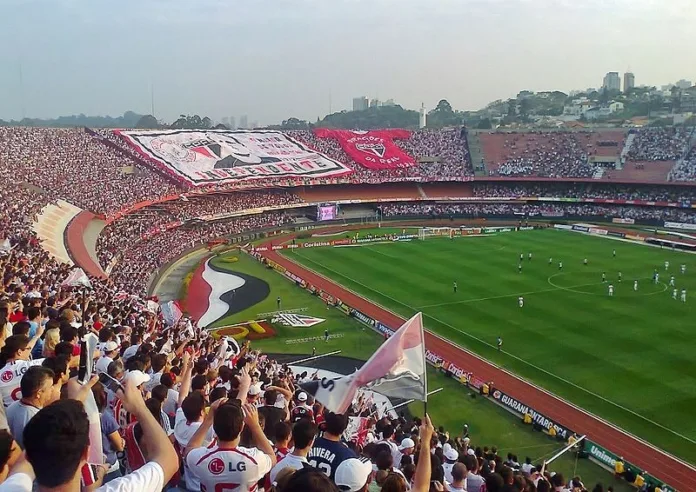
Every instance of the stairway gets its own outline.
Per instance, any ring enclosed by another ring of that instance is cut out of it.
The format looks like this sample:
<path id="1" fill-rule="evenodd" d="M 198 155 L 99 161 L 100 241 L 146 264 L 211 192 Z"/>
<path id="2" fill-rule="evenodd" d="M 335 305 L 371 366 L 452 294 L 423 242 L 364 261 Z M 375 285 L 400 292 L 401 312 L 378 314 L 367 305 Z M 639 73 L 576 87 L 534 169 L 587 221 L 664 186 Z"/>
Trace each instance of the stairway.
<path id="1" fill-rule="evenodd" d="M 469 130 L 467 136 L 467 140 L 469 148 L 470 157 L 470 161 L 475 171 L 475 176 L 486 176 L 487 174 L 483 157 L 483 153 L 481 148 L 481 144 L 478 132 Z M 483 165 L 483 170 L 478 170 L 478 167 Z"/>
<path id="2" fill-rule="evenodd" d="M 421 198 L 426 199 L 428 199 L 429 198 L 425 191 L 423 189 L 421 185 L 422 184 L 417 184 L 417 189 L 419 194 Z"/>

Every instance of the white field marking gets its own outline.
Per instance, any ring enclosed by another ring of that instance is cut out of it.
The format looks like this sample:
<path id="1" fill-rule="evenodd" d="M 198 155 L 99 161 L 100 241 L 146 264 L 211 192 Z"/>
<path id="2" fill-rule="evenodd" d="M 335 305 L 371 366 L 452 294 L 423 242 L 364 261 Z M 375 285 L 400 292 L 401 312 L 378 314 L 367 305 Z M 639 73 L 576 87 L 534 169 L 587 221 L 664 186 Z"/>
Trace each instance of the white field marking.
<path id="1" fill-rule="evenodd" d="M 579 390 L 632 415 L 646 422 L 670 433 L 695 445 L 696 441 L 675 431 L 636 412 L 566 379 L 538 366 L 507 351 L 501 350 L 506 355 L 530 367 Z M 589 415 L 613 427 L 621 432 L 645 443 L 647 442 L 594 415 L 540 387 L 494 364 L 472 352 L 463 348 L 444 338 L 428 330 L 432 334 L 445 341 L 487 362 L 497 368 L 504 371 L 512 376 L 529 384 Z M 303 256 L 304 258 L 328 271 L 332 272 L 368 289 L 417 313 L 418 309 L 408 305 L 360 282 L 327 267 L 321 263 Z M 497 346 L 466 332 L 427 313 L 423 313 L 423 315 L 490 348 L 497 350 Z M 378 306 L 386 311 L 392 312 L 396 316 L 400 316 L 386 308 L 348 289 L 357 296 L 362 298 Z M 695 470 L 693 466 L 680 460 L 650 444 L 650 445 L 664 454 L 678 460 L 683 464 Z M 317 272 L 313 272 L 331 282 L 332 280 Z"/>
<path id="2" fill-rule="evenodd" d="M 580 285 L 565 287 L 556 284 L 551 280 L 555 277 L 566 274 L 566 272 L 560 272 L 548 277 L 547 282 L 551 285 L 558 288 L 555 290 L 563 290 L 580 294 L 598 296 L 606 296 L 608 294 L 587 292 L 578 290 L 573 290 L 584 285 Z M 662 290 L 641 294 L 636 294 L 629 297 L 640 297 L 656 295 L 665 292 L 668 288 L 667 284 L 657 281 L 663 287 Z M 631 284 L 631 280 L 652 280 L 652 277 L 641 277 L 639 278 L 633 278 L 621 283 L 617 282 L 620 285 L 631 285 L 630 290 L 634 289 Z M 600 285 L 598 284 L 587 284 L 584 286 L 595 285 Z M 609 284 L 608 280 L 607 282 L 600 282 L 600 284 L 604 283 Z"/>

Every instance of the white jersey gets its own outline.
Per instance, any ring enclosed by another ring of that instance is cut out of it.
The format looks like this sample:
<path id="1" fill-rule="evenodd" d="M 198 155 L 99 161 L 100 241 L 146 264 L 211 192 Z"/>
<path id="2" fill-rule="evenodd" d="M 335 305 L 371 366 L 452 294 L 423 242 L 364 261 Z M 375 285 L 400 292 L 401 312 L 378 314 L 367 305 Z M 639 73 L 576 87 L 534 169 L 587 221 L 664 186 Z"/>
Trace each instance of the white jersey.
<path id="1" fill-rule="evenodd" d="M 0 395 L 2 395 L 3 404 L 6 408 L 12 403 L 22 398 L 20 387 L 21 378 L 30 366 L 41 365 L 44 359 L 37 359 L 28 361 L 23 360 L 19 360 L 6 364 L 0 371 Z"/>
<path id="2" fill-rule="evenodd" d="M 686 269 L 686 265 L 682 264 L 681 267 L 681 272 L 682 274 L 685 273 Z"/>
<path id="3" fill-rule="evenodd" d="M 678 291 L 677 289 L 673 289 L 673 293 L 672 295 L 673 299 L 677 299 Z"/>
<path id="4" fill-rule="evenodd" d="M 686 302 L 686 290 L 682 290 L 681 293 L 681 300 L 682 302 Z"/>
<path id="5" fill-rule="evenodd" d="M 518 303 L 519 307 L 523 307 L 524 305 L 524 299 L 523 297 L 519 297 L 518 299 Z"/>
<path id="6" fill-rule="evenodd" d="M 637 280 L 635 281 L 634 282 L 633 288 L 635 292 L 636 291 L 638 290 L 638 281 Z"/>
<path id="7" fill-rule="evenodd" d="M 256 489 L 256 484 L 271 470 L 272 464 L 271 457 L 265 454 L 260 449 L 239 447 L 233 448 L 221 448 L 215 446 L 211 448 L 201 447 L 190 451 L 186 458 L 188 468 L 200 482 L 200 490 L 208 492 L 224 491 L 229 492 L 246 492 Z"/>
<path id="8" fill-rule="evenodd" d="M 665 261 L 664 266 L 665 266 L 665 270 L 668 270 L 669 268 L 669 261 Z"/>
<path id="9" fill-rule="evenodd" d="M 614 290 L 614 289 L 613 285 L 609 285 L 608 288 L 608 290 L 609 296 L 613 296 Z"/>
<path id="10" fill-rule="evenodd" d="M 674 276 L 671 276 L 670 279 L 669 285 L 672 286 L 676 285 L 675 284 L 675 280 Z"/>

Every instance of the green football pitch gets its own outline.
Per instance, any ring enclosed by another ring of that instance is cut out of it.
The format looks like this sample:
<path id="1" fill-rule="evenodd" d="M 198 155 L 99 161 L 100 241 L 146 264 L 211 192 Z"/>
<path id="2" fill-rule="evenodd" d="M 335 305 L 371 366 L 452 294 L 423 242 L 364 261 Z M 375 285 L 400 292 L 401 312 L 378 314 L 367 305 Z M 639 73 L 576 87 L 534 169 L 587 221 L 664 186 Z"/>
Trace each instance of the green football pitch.
<path id="1" fill-rule="evenodd" d="M 252 346 L 268 353 L 296 354 L 299 360 L 310 355 L 314 346 L 319 354 L 341 351 L 341 355 L 365 360 L 382 344 L 383 338 L 353 318 L 347 316 L 338 309 L 327 309 L 325 304 L 319 298 L 300 288 L 283 276 L 245 255 L 234 252 L 225 254 L 213 260 L 222 269 L 252 275 L 267 282 L 271 289 L 268 298 L 255 306 L 221 320 L 220 325 L 245 321 L 256 318 L 259 313 L 275 310 L 275 296 L 282 296 L 284 309 L 303 309 L 305 313 L 327 319 L 322 324 L 309 328 L 290 328 L 276 325 L 276 338 L 253 341 Z M 536 463 L 551 456 L 563 447 L 563 443 L 553 440 L 543 433 L 532 431 L 530 426 L 522 424 L 520 419 L 485 398 L 472 398 L 460 383 L 430 368 L 428 372 L 428 381 L 430 389 L 443 388 L 441 392 L 431 397 L 428 406 L 428 411 L 437 426 L 441 425 L 455 434 L 467 423 L 473 441 L 477 446 L 496 445 L 502 456 L 509 452 L 516 453 L 522 461 L 527 455 Z M 628 492 L 635 490 L 624 481 L 614 479 L 613 475 L 587 459 L 579 459 L 567 452 L 553 463 L 553 470 L 562 473 L 567 477 L 580 475 L 588 486 L 599 482 L 607 486 L 611 484 L 616 492 Z M 302 337 L 323 337 L 324 328 L 341 337 L 326 342 L 287 343 Z M 413 415 L 422 415 L 423 403 L 417 402 L 408 406 Z M 232 263 L 221 261 L 224 256 L 237 256 L 239 261 Z"/>
<path id="2" fill-rule="evenodd" d="M 422 311 L 427 328 L 538 384 L 645 439 L 692 462 L 696 462 L 696 343 L 694 319 L 696 296 L 696 258 L 690 254 L 550 229 L 451 239 L 439 238 L 351 247 L 324 247 L 287 250 L 286 256 L 405 317 Z M 671 275 L 678 289 L 687 291 L 686 303 L 672 298 Z M 651 280 L 655 269 L 660 274 L 657 284 Z M 501 352 L 496 347 L 498 336 L 504 341 Z M 610 283 L 614 288 L 614 296 L 608 296 Z M 686 273 L 680 273 L 680 264 L 686 264 Z M 519 297 L 524 297 L 524 306 L 519 308 Z"/>

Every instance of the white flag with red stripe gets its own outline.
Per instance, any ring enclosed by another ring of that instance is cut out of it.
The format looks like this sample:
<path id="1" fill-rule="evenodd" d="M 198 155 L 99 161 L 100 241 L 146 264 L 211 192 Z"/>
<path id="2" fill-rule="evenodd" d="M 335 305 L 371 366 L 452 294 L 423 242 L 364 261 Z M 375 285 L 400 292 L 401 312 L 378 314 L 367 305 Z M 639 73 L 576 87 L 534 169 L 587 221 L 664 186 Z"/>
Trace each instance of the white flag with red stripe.
<path id="1" fill-rule="evenodd" d="M 92 287 L 88 277 L 84 270 L 80 268 L 74 268 L 70 273 L 66 279 L 62 282 L 61 286 L 66 286 L 75 287 L 80 286 L 88 288 Z"/>
<path id="2" fill-rule="evenodd" d="M 418 313 L 407 321 L 387 340 L 380 347 L 364 365 L 353 374 L 334 379 L 325 378 L 301 385 L 303 389 L 311 394 L 330 411 L 343 414 L 350 406 L 360 388 L 366 388 L 390 397 L 427 401 L 427 384 L 425 350 L 422 319 L 422 314 Z"/>

